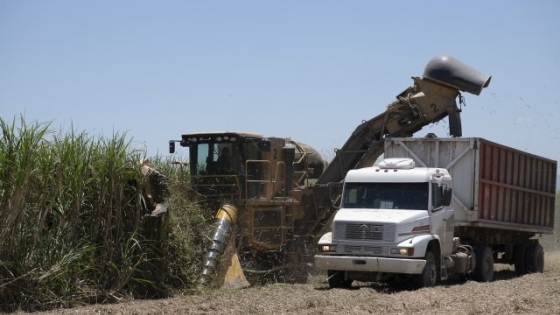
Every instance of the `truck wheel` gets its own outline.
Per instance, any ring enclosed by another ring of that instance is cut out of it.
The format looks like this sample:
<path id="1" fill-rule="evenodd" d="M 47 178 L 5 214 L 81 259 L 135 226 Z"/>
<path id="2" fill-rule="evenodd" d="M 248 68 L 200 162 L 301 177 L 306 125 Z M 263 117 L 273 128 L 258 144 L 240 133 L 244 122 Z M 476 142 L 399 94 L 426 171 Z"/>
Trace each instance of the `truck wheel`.
<path id="1" fill-rule="evenodd" d="M 527 273 L 535 273 L 537 272 L 542 273 L 544 270 L 544 251 L 542 247 L 539 243 L 530 243 L 527 247 L 525 253 L 525 267 Z"/>
<path id="2" fill-rule="evenodd" d="M 341 271 L 332 270 L 328 270 L 328 279 L 329 287 L 332 288 L 350 288 L 352 284 L 353 281 L 350 279 L 345 279 L 345 272 Z"/>
<path id="3" fill-rule="evenodd" d="M 519 276 L 523 275 L 527 273 L 525 259 L 526 261 L 526 252 L 527 244 L 523 243 L 519 243 L 514 246 L 513 260 L 514 260 L 515 273 Z"/>
<path id="4" fill-rule="evenodd" d="M 436 285 L 437 279 L 437 271 L 436 267 L 435 258 L 431 251 L 427 251 L 425 256 L 426 264 L 421 274 L 415 275 L 413 279 L 415 286 L 420 288 L 423 287 L 432 287 Z"/>
<path id="5" fill-rule="evenodd" d="M 493 254 L 491 248 L 487 246 L 478 246 L 475 250 L 475 254 L 476 264 L 473 276 L 476 281 L 483 282 L 489 282 L 493 280 L 494 274 L 494 266 Z"/>

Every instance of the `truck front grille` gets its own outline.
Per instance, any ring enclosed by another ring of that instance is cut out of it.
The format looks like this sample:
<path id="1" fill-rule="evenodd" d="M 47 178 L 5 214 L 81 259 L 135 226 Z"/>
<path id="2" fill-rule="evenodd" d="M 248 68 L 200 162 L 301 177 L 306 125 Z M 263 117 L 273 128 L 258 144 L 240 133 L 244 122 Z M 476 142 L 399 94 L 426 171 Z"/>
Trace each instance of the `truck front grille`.
<path id="1" fill-rule="evenodd" d="M 346 226 L 346 230 L 345 237 L 346 239 L 369 240 L 383 240 L 383 233 L 384 227 L 383 225 L 371 224 L 349 223 Z"/>
<path id="2" fill-rule="evenodd" d="M 383 248 L 381 247 L 371 246 L 349 245 L 344 245 L 343 250 L 344 254 L 359 254 L 378 255 L 382 255 L 383 253 Z"/>
<path id="3" fill-rule="evenodd" d="M 395 241 L 395 224 L 363 223 L 340 223 L 335 229 L 336 233 L 334 236 L 336 239 L 357 240 L 388 241 Z"/>

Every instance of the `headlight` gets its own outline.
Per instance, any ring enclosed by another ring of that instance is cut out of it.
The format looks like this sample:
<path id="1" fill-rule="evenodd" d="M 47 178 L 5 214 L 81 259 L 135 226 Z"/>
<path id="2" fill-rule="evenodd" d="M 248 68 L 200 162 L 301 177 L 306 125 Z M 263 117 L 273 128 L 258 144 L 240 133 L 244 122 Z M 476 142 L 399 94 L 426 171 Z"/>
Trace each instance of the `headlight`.
<path id="1" fill-rule="evenodd" d="M 390 249 L 391 254 L 409 256 L 414 256 L 414 248 L 412 247 L 395 247 Z"/>
<path id="2" fill-rule="evenodd" d="M 336 245 L 319 245 L 319 251 L 322 252 L 336 252 Z"/>

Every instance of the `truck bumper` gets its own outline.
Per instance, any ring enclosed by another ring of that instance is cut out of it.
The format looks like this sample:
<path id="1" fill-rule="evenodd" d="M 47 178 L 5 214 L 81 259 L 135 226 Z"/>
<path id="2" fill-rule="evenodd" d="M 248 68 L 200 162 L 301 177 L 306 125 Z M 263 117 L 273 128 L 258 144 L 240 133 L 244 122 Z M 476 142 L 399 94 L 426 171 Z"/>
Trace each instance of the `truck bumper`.
<path id="1" fill-rule="evenodd" d="M 351 271 L 376 272 L 391 273 L 414 274 L 421 274 L 426 263 L 426 261 L 422 259 L 408 259 L 396 258 L 378 257 L 356 256 L 343 256 L 317 255 L 314 257 L 316 269 Z"/>

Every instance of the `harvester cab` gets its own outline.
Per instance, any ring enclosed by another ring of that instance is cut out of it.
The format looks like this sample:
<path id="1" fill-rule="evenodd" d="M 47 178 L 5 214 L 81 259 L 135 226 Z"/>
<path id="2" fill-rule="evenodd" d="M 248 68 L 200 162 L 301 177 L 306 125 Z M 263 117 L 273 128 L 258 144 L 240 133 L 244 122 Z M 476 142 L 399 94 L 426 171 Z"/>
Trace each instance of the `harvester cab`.
<path id="1" fill-rule="evenodd" d="M 182 135 L 181 140 L 173 140 L 169 142 L 170 153 L 175 153 L 175 142 L 189 149 L 189 170 L 191 178 L 192 188 L 199 196 L 219 201 L 228 201 L 238 204 L 254 199 L 265 200 L 271 200 L 276 197 L 282 197 L 291 196 L 294 188 L 305 185 L 307 180 L 311 178 L 316 178 L 321 174 L 327 163 L 316 151 L 306 145 L 289 139 L 277 138 L 266 138 L 258 134 L 239 132 L 210 132 L 208 133 L 195 133 Z"/>
<path id="2" fill-rule="evenodd" d="M 257 134 L 222 132 L 213 132 L 211 133 L 203 133 L 183 134 L 180 141 L 170 140 L 170 153 L 175 152 L 175 142 L 179 142 L 181 146 L 189 148 L 189 171 L 192 183 L 192 190 L 201 196 L 218 201 L 226 199 L 241 199 L 246 192 L 243 183 L 246 178 L 256 179 L 262 176 L 262 167 L 251 162 L 247 165 L 246 161 L 262 160 L 263 154 L 270 149 L 270 141 Z M 249 171 L 245 172 L 248 165 Z"/>

